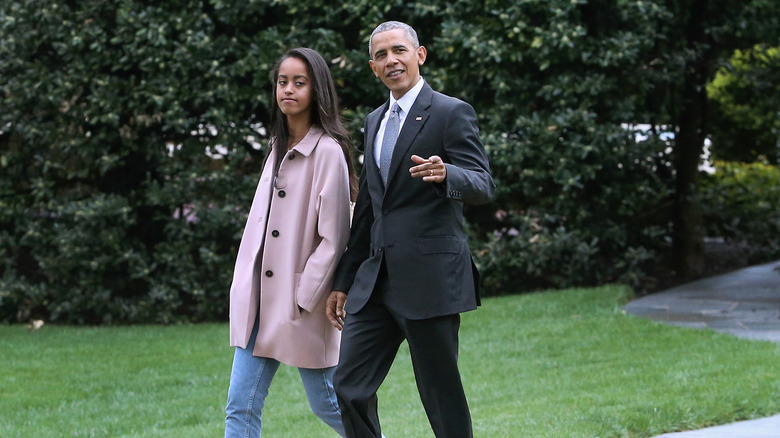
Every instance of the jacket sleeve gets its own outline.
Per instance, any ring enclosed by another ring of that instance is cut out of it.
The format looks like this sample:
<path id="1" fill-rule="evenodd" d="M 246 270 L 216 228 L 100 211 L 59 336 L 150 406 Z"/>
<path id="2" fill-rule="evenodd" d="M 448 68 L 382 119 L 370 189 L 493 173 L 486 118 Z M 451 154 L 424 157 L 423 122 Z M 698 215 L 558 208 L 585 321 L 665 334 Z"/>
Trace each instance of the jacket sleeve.
<path id="1" fill-rule="evenodd" d="M 447 155 L 446 164 L 447 174 L 442 194 L 447 197 L 468 204 L 484 204 L 489 202 L 493 199 L 495 185 L 490 173 L 490 168 L 486 152 L 480 140 L 476 114 L 473 108 L 467 103 L 457 100 L 447 117 L 444 137 L 444 147 Z"/>
<path id="2" fill-rule="evenodd" d="M 342 258 L 336 271 L 332 289 L 348 293 L 354 281 L 358 268 L 370 256 L 371 229 L 374 219 L 371 201 L 367 186 L 366 175 L 366 166 L 364 166 L 360 176 L 359 189 L 355 205 L 350 236 L 346 251 Z"/>
<path id="3" fill-rule="evenodd" d="M 299 306 L 307 311 L 312 311 L 330 291 L 334 272 L 346 246 L 349 235 L 350 195 L 347 163 L 340 148 L 332 143 L 318 146 L 313 182 L 312 195 L 315 199 L 317 214 L 317 234 L 321 238 L 307 260 L 298 285 L 296 299 Z"/>

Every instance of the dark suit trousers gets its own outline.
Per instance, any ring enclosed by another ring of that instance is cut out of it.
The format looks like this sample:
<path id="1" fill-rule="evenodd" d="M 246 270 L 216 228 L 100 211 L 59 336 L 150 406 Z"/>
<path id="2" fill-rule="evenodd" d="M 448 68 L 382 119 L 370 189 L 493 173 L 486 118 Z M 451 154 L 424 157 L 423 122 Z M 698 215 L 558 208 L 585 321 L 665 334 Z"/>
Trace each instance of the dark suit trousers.
<path id="1" fill-rule="evenodd" d="M 402 341 L 407 340 L 419 394 L 435 436 L 441 438 L 473 437 L 471 419 L 457 364 L 458 352 L 458 332 L 461 318 L 458 314 L 421 320 L 406 319 L 385 305 L 384 296 L 388 287 L 384 268 L 370 301 L 358 313 L 347 315 L 341 341 L 340 360 L 335 372 L 334 385 L 342 411 L 342 417 L 348 438 L 379 438 L 381 434 L 377 410 L 377 391 L 390 369 Z"/>

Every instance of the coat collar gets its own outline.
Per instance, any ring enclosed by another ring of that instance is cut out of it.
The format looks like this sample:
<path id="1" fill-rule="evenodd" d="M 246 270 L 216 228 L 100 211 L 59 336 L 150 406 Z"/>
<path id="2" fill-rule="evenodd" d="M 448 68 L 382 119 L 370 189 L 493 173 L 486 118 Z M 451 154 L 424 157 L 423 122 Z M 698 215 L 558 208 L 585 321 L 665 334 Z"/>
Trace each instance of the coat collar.
<path id="1" fill-rule="evenodd" d="M 301 141 L 291 149 L 304 156 L 309 156 L 313 152 L 317 145 L 321 137 L 324 133 L 324 130 L 318 126 L 312 125 L 310 129 Z"/>

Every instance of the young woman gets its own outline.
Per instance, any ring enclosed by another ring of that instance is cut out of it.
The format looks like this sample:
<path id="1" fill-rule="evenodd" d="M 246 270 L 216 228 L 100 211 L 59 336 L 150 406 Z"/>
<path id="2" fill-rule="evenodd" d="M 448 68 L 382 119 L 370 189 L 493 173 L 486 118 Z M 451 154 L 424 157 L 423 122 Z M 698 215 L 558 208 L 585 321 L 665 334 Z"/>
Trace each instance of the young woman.
<path id="1" fill-rule="evenodd" d="M 274 85 L 270 131 L 271 135 L 271 150 L 263 168 L 240 245 L 230 293 L 230 345 L 236 347 L 230 381 L 226 411 L 226 437 L 259 437 L 261 433 L 261 414 L 271 381 L 281 362 L 298 368 L 312 411 L 339 434 L 344 436 L 339 406 L 332 385 L 333 370 L 338 361 L 340 334 L 326 319 L 325 303 L 331 287 L 332 275 L 349 238 L 350 202 L 356 195 L 357 183 L 352 166 L 351 142 L 341 120 L 334 83 L 325 60 L 314 49 L 298 48 L 288 51 L 277 63 L 272 74 Z"/>

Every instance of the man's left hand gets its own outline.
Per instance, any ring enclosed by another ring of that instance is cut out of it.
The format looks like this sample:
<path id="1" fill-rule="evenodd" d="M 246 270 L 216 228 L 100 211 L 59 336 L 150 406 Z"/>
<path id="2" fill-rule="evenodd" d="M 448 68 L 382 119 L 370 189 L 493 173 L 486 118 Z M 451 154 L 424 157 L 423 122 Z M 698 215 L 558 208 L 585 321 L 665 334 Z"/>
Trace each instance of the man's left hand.
<path id="1" fill-rule="evenodd" d="M 426 159 L 416 155 L 412 155 L 411 158 L 414 163 L 418 165 L 409 168 L 412 177 L 417 178 L 422 178 L 424 182 L 442 183 L 445 181 L 447 172 L 445 164 L 439 156 L 434 155 Z"/>
<path id="2" fill-rule="evenodd" d="M 332 325 L 340 331 L 343 329 L 345 314 L 344 308 L 348 295 L 341 291 L 333 290 L 327 299 L 326 304 L 326 316 Z"/>

